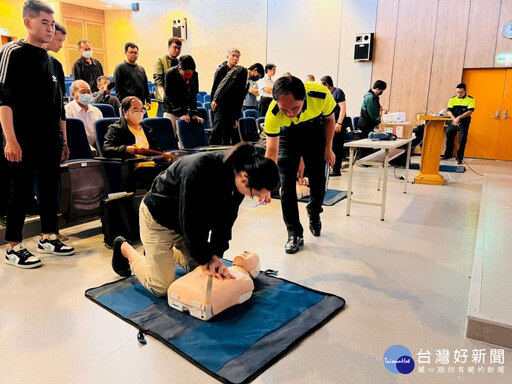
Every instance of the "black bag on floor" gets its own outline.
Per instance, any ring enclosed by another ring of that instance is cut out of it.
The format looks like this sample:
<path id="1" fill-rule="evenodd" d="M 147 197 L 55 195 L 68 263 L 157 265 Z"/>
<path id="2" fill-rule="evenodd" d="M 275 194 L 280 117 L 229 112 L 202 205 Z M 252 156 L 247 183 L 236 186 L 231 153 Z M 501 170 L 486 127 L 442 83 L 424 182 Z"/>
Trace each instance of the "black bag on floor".
<path id="1" fill-rule="evenodd" d="M 102 232 L 104 235 L 104 241 L 107 245 L 112 246 L 114 240 L 117 236 L 121 236 L 130 241 L 140 241 L 138 205 L 136 201 L 133 193 L 127 193 L 114 197 L 105 199 L 101 201 L 101 212 Z"/>

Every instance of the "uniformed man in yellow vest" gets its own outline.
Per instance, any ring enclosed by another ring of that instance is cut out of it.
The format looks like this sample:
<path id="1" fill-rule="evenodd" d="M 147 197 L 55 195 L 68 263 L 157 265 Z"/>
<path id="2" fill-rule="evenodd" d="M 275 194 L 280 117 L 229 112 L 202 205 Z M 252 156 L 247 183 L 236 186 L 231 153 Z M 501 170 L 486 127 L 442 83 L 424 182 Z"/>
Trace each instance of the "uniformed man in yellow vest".
<path id="1" fill-rule="evenodd" d="M 323 210 L 322 205 L 325 193 L 326 182 L 329 166 L 334 164 L 335 156 L 332 150 L 332 142 L 335 128 L 335 124 L 333 112 L 336 106 L 336 102 L 327 88 L 322 85 L 311 82 L 303 83 L 300 79 L 287 74 L 276 81 L 273 88 L 273 100 L 270 105 L 265 120 L 265 132 L 267 136 L 266 157 L 273 159 L 278 164 L 281 178 L 281 200 L 283 217 L 288 233 L 288 240 L 285 246 L 286 253 L 296 253 L 304 243 L 302 226 L 299 219 L 299 215 L 296 191 L 297 176 L 301 157 L 303 158 L 309 179 L 311 201 L 307 206 L 310 230 L 314 236 L 320 236 L 321 230 L 320 214 Z"/>
<path id="2" fill-rule="evenodd" d="M 442 159 L 449 159 L 453 157 L 454 140 L 457 132 L 459 133 L 458 146 L 456 161 L 457 164 L 461 164 L 464 156 L 465 147 L 467 142 L 467 137 L 471 120 L 471 114 L 474 112 L 475 104 L 474 98 L 466 93 L 466 86 L 463 82 L 456 86 L 456 94 L 449 100 L 447 108 L 447 114 L 452 120 L 448 125 L 446 133 L 446 149 Z"/>

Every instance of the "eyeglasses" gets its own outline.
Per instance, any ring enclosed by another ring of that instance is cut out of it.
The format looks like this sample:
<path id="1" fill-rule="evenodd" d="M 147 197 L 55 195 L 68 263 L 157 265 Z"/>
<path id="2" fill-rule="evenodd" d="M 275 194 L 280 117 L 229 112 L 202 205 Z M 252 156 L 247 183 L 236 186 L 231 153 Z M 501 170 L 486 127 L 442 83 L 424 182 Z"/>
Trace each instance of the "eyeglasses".
<path id="1" fill-rule="evenodd" d="M 140 54 L 139 53 L 138 51 L 127 51 L 127 54 L 136 55 Z"/>
<path id="2" fill-rule="evenodd" d="M 140 112 L 145 113 L 147 112 L 146 108 L 141 108 L 143 109 L 130 109 L 127 111 L 131 112 L 136 113 Z"/>

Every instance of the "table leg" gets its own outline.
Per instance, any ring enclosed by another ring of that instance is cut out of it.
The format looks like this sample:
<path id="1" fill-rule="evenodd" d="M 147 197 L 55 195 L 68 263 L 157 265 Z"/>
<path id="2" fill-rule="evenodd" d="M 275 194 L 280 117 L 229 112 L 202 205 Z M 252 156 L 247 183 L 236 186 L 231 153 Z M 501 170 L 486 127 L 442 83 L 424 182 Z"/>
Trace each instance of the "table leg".
<path id="1" fill-rule="evenodd" d="M 389 154 L 389 149 L 385 149 L 384 167 L 383 172 L 384 170 L 383 181 L 382 197 L 381 210 L 381 221 L 385 220 L 384 219 L 385 209 L 386 198 L 387 186 L 388 168 Z"/>
<path id="2" fill-rule="evenodd" d="M 350 147 L 349 160 L 349 176 L 347 192 L 347 202 L 346 215 L 349 216 L 350 214 L 351 204 L 352 186 L 353 168 L 354 156 L 354 152 L 355 148 L 354 147 Z"/>
<path id="3" fill-rule="evenodd" d="M 404 188 L 403 193 L 405 194 L 407 189 L 408 175 L 409 168 L 410 162 L 411 152 L 411 148 L 412 142 L 409 142 L 408 145 L 407 149 L 406 168 L 405 173 Z"/>

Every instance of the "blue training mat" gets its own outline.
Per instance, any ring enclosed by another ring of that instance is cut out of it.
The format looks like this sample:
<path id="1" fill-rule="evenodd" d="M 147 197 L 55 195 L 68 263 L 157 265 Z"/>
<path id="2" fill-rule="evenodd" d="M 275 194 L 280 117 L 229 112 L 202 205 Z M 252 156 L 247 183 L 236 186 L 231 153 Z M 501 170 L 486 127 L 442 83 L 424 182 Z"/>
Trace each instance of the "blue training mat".
<path id="1" fill-rule="evenodd" d="M 347 191 L 336 190 L 332 189 L 327 189 L 325 193 L 324 199 L 322 204 L 326 206 L 331 206 L 341 201 L 347 197 Z M 312 197 L 309 196 L 305 196 L 297 200 L 300 202 L 304 202 L 309 203 Z M 277 193 L 272 193 L 271 197 L 276 199 L 280 199 L 280 195 Z"/>
<path id="2" fill-rule="evenodd" d="M 167 299 L 156 298 L 140 284 L 135 276 L 109 283 L 86 291 L 85 296 L 129 323 L 139 328 L 139 330 L 159 340 L 202 370 L 224 383 L 248 383 L 276 362 L 300 341 L 327 322 L 344 308 L 345 300 L 340 297 L 301 286 L 295 283 L 261 272 L 255 280 L 255 289 L 251 298 L 246 302 L 228 309 L 206 322 L 168 307 Z M 178 270 L 176 275 L 183 276 L 184 270 Z"/>

